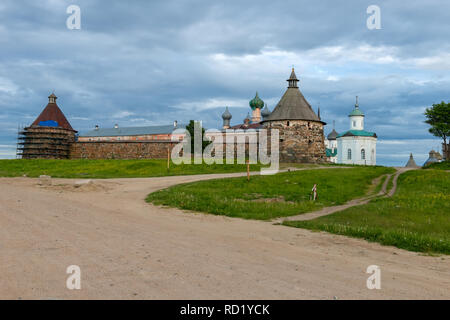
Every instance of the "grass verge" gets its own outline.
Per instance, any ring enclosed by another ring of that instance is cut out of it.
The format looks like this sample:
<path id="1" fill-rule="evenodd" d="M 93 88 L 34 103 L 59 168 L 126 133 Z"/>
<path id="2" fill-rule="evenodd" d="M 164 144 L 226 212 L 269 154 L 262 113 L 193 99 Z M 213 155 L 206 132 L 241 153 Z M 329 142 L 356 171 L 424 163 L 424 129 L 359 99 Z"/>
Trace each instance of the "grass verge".
<path id="1" fill-rule="evenodd" d="M 376 199 L 365 205 L 350 208 L 346 210 L 308 221 L 288 221 L 283 223 L 284 225 L 321 231 L 361 238 L 386 245 L 391 245 L 412 251 L 431 253 L 437 253 L 450 254 L 450 173 L 436 170 L 413 170 L 399 176 L 396 194 L 391 198 L 382 198 Z"/>
<path id="2" fill-rule="evenodd" d="M 205 164 L 197 165 L 186 165 L 188 164 L 177 165 L 171 164 L 170 170 L 167 169 L 167 160 L 120 160 L 116 159 L 106 160 L 48 160 L 44 159 L 34 160 L 0 160 L 0 177 L 15 177 L 25 175 L 29 177 L 38 177 L 41 175 L 49 175 L 53 177 L 60 178 L 125 178 L 166 176 L 223 173 L 246 172 L 246 164 L 218 165 L 209 165 Z M 260 165 L 256 164 L 250 166 L 250 170 L 260 170 Z"/>
<path id="3" fill-rule="evenodd" d="M 147 197 L 147 201 L 158 205 L 162 205 L 226 216 L 266 220 L 278 217 L 294 215 L 317 210 L 325 206 L 337 205 L 342 204 L 353 198 L 363 196 L 371 184 L 373 179 L 383 174 L 393 172 L 393 169 L 384 167 L 354 167 L 352 168 L 342 168 L 285 172 L 270 176 L 252 176 L 249 183 L 245 177 L 239 178 L 218 179 L 178 185 L 152 193 Z M 314 184 L 318 184 L 318 193 L 319 197 L 317 201 L 309 201 L 309 195 Z"/>

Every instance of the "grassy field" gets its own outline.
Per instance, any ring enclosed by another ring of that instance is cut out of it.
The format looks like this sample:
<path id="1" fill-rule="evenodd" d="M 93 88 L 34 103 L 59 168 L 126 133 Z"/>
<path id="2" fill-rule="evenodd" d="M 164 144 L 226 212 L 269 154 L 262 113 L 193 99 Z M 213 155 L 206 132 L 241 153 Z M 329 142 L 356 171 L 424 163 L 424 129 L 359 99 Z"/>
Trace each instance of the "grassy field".
<path id="1" fill-rule="evenodd" d="M 294 215 L 320 209 L 325 206 L 335 205 L 344 203 L 353 198 L 363 196 L 371 184 L 372 179 L 385 173 L 393 172 L 393 169 L 384 167 L 355 167 L 351 168 L 344 168 L 298 171 L 281 173 L 271 176 L 252 176 L 249 183 L 245 177 L 240 178 L 220 179 L 190 183 L 176 186 L 150 194 L 147 198 L 147 202 L 152 202 L 156 204 L 209 213 L 249 219 L 271 219 L 277 217 Z M 319 199 L 315 202 L 309 200 L 309 195 L 314 184 L 318 184 L 318 191 Z"/>
<path id="2" fill-rule="evenodd" d="M 399 177 L 397 193 L 391 198 L 376 199 L 366 205 L 355 207 L 310 221 L 284 222 L 285 225 L 323 231 L 360 238 L 413 251 L 450 254 L 450 173 L 436 170 L 415 170 L 403 174 Z"/>
<path id="3" fill-rule="evenodd" d="M 0 177 L 13 177 L 25 175 L 29 177 L 38 177 L 41 175 L 48 175 L 59 178 L 116 178 L 149 177 L 180 175 L 242 172 L 246 172 L 246 165 L 239 164 L 229 165 L 174 165 L 172 162 L 170 170 L 167 170 L 167 160 L 119 160 L 116 159 L 112 160 L 0 160 Z M 250 165 L 250 169 L 255 171 L 260 169 L 260 165 Z"/>

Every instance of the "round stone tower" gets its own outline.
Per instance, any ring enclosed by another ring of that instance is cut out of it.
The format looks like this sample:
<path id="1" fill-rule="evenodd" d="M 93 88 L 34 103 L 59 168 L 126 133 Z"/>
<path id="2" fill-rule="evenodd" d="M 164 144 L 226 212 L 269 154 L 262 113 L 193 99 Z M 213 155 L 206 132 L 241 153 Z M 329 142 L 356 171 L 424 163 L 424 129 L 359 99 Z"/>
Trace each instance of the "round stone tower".
<path id="1" fill-rule="evenodd" d="M 293 67 L 291 74 L 288 80 L 288 88 L 283 96 L 272 112 L 262 121 L 267 129 L 279 129 L 280 145 L 280 162 L 307 163 L 322 163 L 327 162 L 325 150 L 323 128 L 325 124 L 313 110 L 299 89 L 298 81 Z"/>

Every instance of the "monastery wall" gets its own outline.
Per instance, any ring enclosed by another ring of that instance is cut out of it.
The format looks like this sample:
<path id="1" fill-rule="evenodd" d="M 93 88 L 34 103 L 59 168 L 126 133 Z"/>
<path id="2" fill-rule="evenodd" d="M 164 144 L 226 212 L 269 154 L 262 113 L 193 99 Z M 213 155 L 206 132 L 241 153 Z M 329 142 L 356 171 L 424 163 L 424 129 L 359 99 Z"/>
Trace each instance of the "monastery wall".
<path id="1" fill-rule="evenodd" d="M 171 150 L 174 144 L 170 141 L 148 141 L 144 142 L 130 141 L 123 141 L 119 142 L 115 141 L 93 141 L 89 142 L 77 142 L 71 145 L 70 158 L 73 159 L 166 159 L 167 157 L 168 148 Z"/>

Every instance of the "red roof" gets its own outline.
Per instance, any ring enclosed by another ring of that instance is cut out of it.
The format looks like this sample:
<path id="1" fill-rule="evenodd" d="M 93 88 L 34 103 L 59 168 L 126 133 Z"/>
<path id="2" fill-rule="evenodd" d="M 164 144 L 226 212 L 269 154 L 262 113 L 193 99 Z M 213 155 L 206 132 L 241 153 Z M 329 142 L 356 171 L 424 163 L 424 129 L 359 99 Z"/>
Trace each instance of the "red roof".
<path id="1" fill-rule="evenodd" d="M 236 125 L 231 127 L 231 129 L 259 129 L 265 127 L 260 123 L 251 123 L 247 125 L 243 124 Z"/>
<path id="2" fill-rule="evenodd" d="M 38 126 L 40 122 L 52 120 L 57 122 L 59 127 L 60 127 L 74 131 L 75 131 L 70 124 L 61 110 L 57 105 L 56 103 L 48 103 L 48 104 L 38 117 L 32 124 L 32 126 Z"/>

